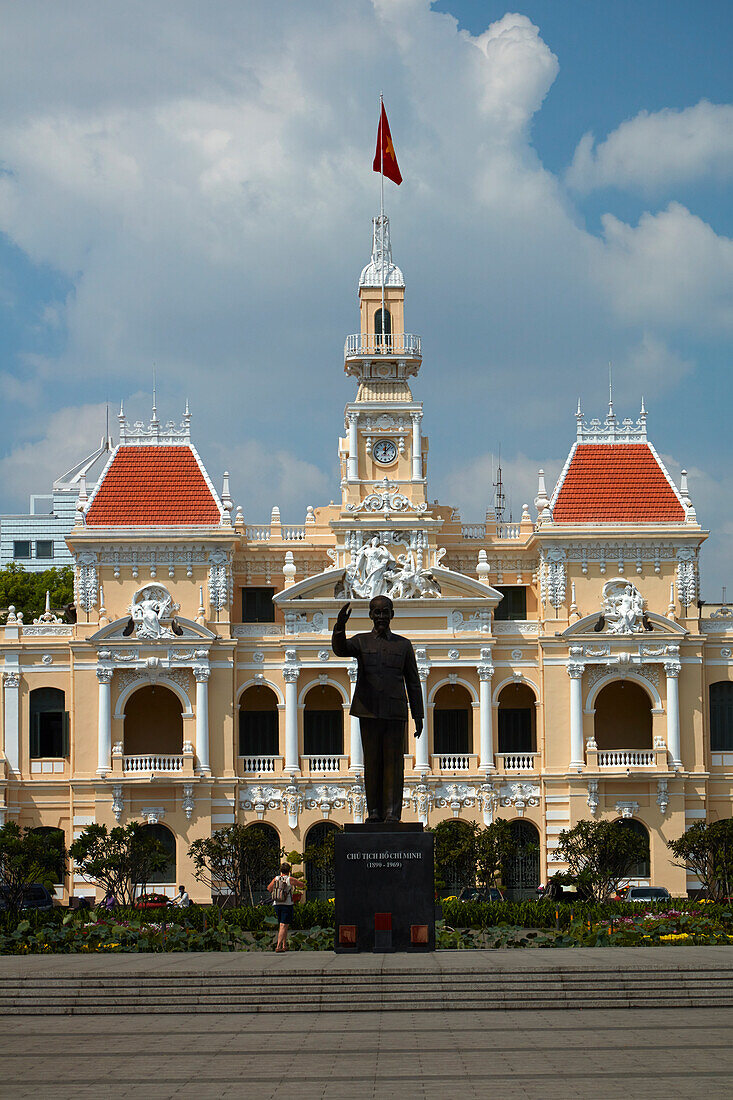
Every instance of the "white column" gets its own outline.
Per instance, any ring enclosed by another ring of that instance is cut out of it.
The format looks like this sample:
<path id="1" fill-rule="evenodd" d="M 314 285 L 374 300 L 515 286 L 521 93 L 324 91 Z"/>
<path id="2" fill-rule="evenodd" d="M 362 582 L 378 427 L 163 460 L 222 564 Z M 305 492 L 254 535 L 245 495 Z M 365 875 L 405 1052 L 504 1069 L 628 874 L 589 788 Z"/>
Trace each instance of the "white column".
<path id="1" fill-rule="evenodd" d="M 348 423 L 348 445 L 347 476 L 349 481 L 356 481 L 358 478 L 358 434 L 357 430 L 358 418 L 358 414 L 354 412 L 347 413 Z"/>
<path id="2" fill-rule="evenodd" d="M 566 665 L 570 681 L 570 768 L 585 767 L 583 736 L 583 718 L 582 677 L 585 667 L 583 663 L 571 661 Z"/>
<path id="3" fill-rule="evenodd" d="M 429 756 L 429 738 L 430 734 L 428 716 L 427 682 L 430 666 L 418 664 L 418 671 L 421 683 L 424 717 L 422 734 L 416 741 L 416 747 L 415 766 L 416 770 L 422 777 L 430 771 Z"/>
<path id="4" fill-rule="evenodd" d="M 412 426 L 412 480 L 422 480 L 421 432 L 420 422 L 423 414 L 419 412 L 411 412 Z"/>
<path id="5" fill-rule="evenodd" d="M 477 666 L 479 678 L 479 720 L 480 734 L 479 757 L 479 770 L 486 775 L 495 770 L 492 723 L 492 705 L 491 698 L 494 667 L 488 662 L 483 662 Z"/>
<path id="6" fill-rule="evenodd" d="M 667 746 L 672 758 L 673 766 L 682 767 L 681 754 L 681 745 L 679 707 L 679 693 L 678 680 L 682 665 L 677 661 L 666 661 L 664 665 L 666 677 L 667 707 Z"/>
<path id="7" fill-rule="evenodd" d="M 97 668 L 98 690 L 98 761 L 97 774 L 103 778 L 111 769 L 111 682 L 113 674 L 113 670 L 109 668 Z"/>
<path id="8" fill-rule="evenodd" d="M 5 754 L 10 770 L 15 773 L 20 771 L 19 704 L 19 690 L 20 674 L 16 671 L 6 671 L 3 676 L 4 684 L 4 720 Z"/>
<path id="9" fill-rule="evenodd" d="M 211 670 L 205 666 L 196 666 L 193 670 L 196 682 L 196 751 L 200 773 L 210 773 L 209 732 L 208 682 Z"/>
<path id="10" fill-rule="evenodd" d="M 350 720 L 350 769 L 353 775 L 363 775 L 363 750 L 361 738 L 359 718 L 351 715 Z M 351 686 L 350 696 L 353 703 L 353 699 L 358 672 L 358 665 L 354 662 L 348 665 L 348 673 Z"/>
<path id="11" fill-rule="evenodd" d="M 283 675 L 285 682 L 285 759 L 284 770 L 286 774 L 294 775 L 300 772 L 298 745 L 298 717 L 297 682 L 300 671 L 299 667 L 287 666 L 283 668 Z"/>

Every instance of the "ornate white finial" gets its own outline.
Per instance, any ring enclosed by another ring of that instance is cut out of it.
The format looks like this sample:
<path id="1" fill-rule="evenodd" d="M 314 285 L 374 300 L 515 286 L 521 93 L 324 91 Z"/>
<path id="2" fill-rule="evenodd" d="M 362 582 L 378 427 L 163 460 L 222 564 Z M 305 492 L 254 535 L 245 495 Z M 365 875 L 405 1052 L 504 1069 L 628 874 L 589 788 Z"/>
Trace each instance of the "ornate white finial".
<path id="1" fill-rule="evenodd" d="M 527 522 L 531 522 L 531 517 L 528 504 L 525 502 L 522 506 L 522 512 L 520 522 L 523 523 Z"/>
<path id="2" fill-rule="evenodd" d="M 490 571 L 490 567 L 487 558 L 487 553 L 485 549 L 481 549 L 478 553 L 478 559 L 476 568 L 477 578 L 487 584 Z"/>
<path id="3" fill-rule="evenodd" d="M 279 507 L 276 505 L 272 507 L 271 514 L 271 525 L 280 525 L 281 521 L 280 511 Z"/>
<path id="4" fill-rule="evenodd" d="M 239 528 L 244 526 L 244 515 L 243 510 L 241 505 L 236 507 L 235 522 L 235 526 Z"/>
<path id="5" fill-rule="evenodd" d="M 285 555 L 285 562 L 283 566 L 283 574 L 285 578 L 285 588 L 290 587 L 294 583 L 296 572 L 296 565 L 295 567 L 293 552 L 288 550 Z"/>
<path id="6" fill-rule="evenodd" d="M 691 523 L 696 523 L 696 513 L 689 495 L 687 470 L 682 469 L 680 477 L 680 494 L 682 499 L 682 503 L 686 514 L 686 522 Z"/>
<path id="7" fill-rule="evenodd" d="M 223 513 L 222 520 L 222 524 L 231 526 L 231 511 L 233 506 L 233 502 L 230 494 L 229 477 L 229 472 L 225 471 L 223 476 L 222 501 Z"/>
<path id="8" fill-rule="evenodd" d="M 551 521 L 552 517 L 549 508 L 549 498 L 547 494 L 545 482 L 544 469 L 538 470 L 538 491 L 536 496 L 534 502 L 538 517 L 538 522 Z"/>
<path id="9" fill-rule="evenodd" d="M 610 361 L 608 365 L 609 371 L 609 398 L 608 419 L 615 422 L 615 415 L 613 407 L 612 378 L 612 364 Z"/>
<path id="10" fill-rule="evenodd" d="M 316 522 L 314 511 L 314 507 L 311 505 L 307 506 L 305 524 L 315 524 Z"/>
<path id="11" fill-rule="evenodd" d="M 373 218 L 373 229 L 372 252 L 370 261 L 362 271 L 359 283 L 360 287 L 374 287 L 381 286 L 383 279 L 385 287 L 405 287 L 404 278 L 402 272 L 392 261 L 389 219 L 385 214 Z"/>
<path id="12" fill-rule="evenodd" d="M 203 589 L 203 585 L 200 585 L 199 590 L 199 605 L 196 622 L 203 625 L 205 621 L 205 613 Z"/>

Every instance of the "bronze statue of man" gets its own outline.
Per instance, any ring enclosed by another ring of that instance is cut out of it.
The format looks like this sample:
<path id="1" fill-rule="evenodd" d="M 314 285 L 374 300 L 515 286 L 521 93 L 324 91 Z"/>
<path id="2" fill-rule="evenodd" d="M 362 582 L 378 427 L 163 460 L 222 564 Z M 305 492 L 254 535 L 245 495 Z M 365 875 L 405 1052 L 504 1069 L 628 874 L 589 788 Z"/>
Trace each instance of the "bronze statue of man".
<path id="1" fill-rule="evenodd" d="M 408 716 L 407 697 L 415 726 L 415 737 L 421 736 L 424 717 L 422 695 L 414 650 L 409 640 L 392 632 L 390 626 L 394 613 L 392 601 L 386 596 L 376 596 L 369 603 L 369 616 L 373 623 L 372 631 L 355 635 L 348 640 L 344 629 L 352 611 L 348 602 L 340 609 L 332 636 L 332 646 L 336 656 L 356 658 L 358 665 L 357 681 L 350 713 L 359 718 L 364 760 L 364 780 L 369 822 L 400 822 L 403 802 L 405 729 Z"/>

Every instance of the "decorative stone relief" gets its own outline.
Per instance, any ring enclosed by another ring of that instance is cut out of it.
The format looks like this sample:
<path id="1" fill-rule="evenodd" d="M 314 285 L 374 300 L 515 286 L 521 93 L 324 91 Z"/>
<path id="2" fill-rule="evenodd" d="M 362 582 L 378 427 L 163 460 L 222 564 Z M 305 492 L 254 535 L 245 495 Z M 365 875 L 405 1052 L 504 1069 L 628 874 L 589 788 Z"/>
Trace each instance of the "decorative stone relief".
<path id="1" fill-rule="evenodd" d="M 61 625 L 44 624 L 40 625 L 33 625 L 23 626 L 23 637 L 40 637 L 44 636 L 51 637 L 71 637 L 73 633 L 73 628 L 69 625 Z"/>
<path id="2" fill-rule="evenodd" d="M 620 678 L 624 678 L 631 671 L 635 675 L 646 679 L 657 688 L 659 684 L 659 666 L 655 664 L 651 665 L 631 662 L 631 660 L 625 661 L 620 658 L 626 656 L 630 658 L 630 655 L 619 655 L 615 660 L 592 667 L 588 673 L 587 682 L 588 689 L 592 688 L 598 681 L 613 673 L 617 674 Z"/>
<path id="3" fill-rule="evenodd" d="M 483 815 L 484 825 L 488 826 L 493 822 L 496 809 L 499 803 L 499 795 L 491 783 L 484 783 L 479 788 L 477 794 L 477 800 L 478 806 Z"/>
<path id="4" fill-rule="evenodd" d="M 624 819 L 631 819 L 637 814 L 640 808 L 638 802 L 634 801 L 617 801 L 615 805 L 616 812 Z"/>
<path id="5" fill-rule="evenodd" d="M 124 809 L 123 790 L 122 785 L 114 785 L 112 789 L 112 810 L 116 820 L 119 824 Z"/>
<path id="6" fill-rule="evenodd" d="M 83 610 L 88 613 L 96 606 L 98 595 L 97 555 L 90 551 L 83 551 L 76 556 L 75 587 L 75 603 Z"/>
<path id="7" fill-rule="evenodd" d="M 427 502 L 416 505 L 407 497 L 398 491 L 398 483 L 390 481 L 386 476 L 378 485 L 378 491 L 373 492 L 357 503 L 348 505 L 348 509 L 352 514 L 365 513 L 381 513 L 385 519 L 389 519 L 392 513 L 403 513 L 411 512 L 417 514 L 425 513 L 428 509 Z"/>
<path id="8" fill-rule="evenodd" d="M 275 810 L 282 802 L 282 793 L 277 787 L 261 785 L 245 786 L 240 793 L 240 804 L 245 811 L 254 811 L 261 821 L 264 817 L 265 813 L 268 809 Z"/>
<path id="9" fill-rule="evenodd" d="M 287 814 L 289 827 L 294 830 L 297 827 L 299 814 L 303 811 L 303 799 L 297 788 L 293 783 L 286 787 L 282 797 L 282 809 Z"/>
<path id="10" fill-rule="evenodd" d="M 688 607 L 696 602 L 698 593 L 697 574 L 694 551 L 686 548 L 677 551 L 677 594 L 679 601 L 683 606 Z"/>
<path id="11" fill-rule="evenodd" d="M 165 807 L 142 807 L 141 814 L 146 820 L 149 825 L 156 825 L 165 817 Z"/>
<path id="12" fill-rule="evenodd" d="M 566 569 L 565 564 L 567 556 L 565 549 L 553 547 L 546 551 L 542 551 L 540 557 L 540 581 L 541 601 L 544 605 L 549 602 L 556 610 L 564 604 L 566 592 Z"/>
<path id="13" fill-rule="evenodd" d="M 174 603 L 170 594 L 164 586 L 159 584 L 147 584 L 134 594 L 129 610 L 135 626 L 137 638 L 141 640 L 162 640 L 175 638 L 174 625 L 175 614 L 181 606 Z"/>
<path id="14" fill-rule="evenodd" d="M 427 598 L 441 596 L 440 586 L 429 569 L 423 568 L 421 547 L 416 549 L 411 545 L 405 552 L 396 557 L 387 547 L 379 535 L 375 535 L 367 544 L 356 549 L 340 583 L 336 586 L 335 593 L 337 598 L 351 599 L 358 598 L 370 599 L 380 595 L 386 595 L 393 599 Z"/>
<path id="15" fill-rule="evenodd" d="M 450 621 L 451 629 L 455 632 L 466 632 L 491 633 L 491 612 L 484 609 L 469 613 L 467 620 L 464 616 L 462 612 L 456 610 L 452 612 Z"/>
<path id="16" fill-rule="evenodd" d="M 232 579 L 228 556 L 223 550 L 217 550 L 209 554 L 209 593 L 211 605 L 215 610 L 220 611 L 230 604 L 232 596 Z"/>
<path id="17" fill-rule="evenodd" d="M 366 798 L 364 786 L 361 782 L 357 782 L 347 791 L 347 802 L 349 809 L 352 814 L 354 822 L 359 824 L 363 823 L 366 809 Z"/>
<path id="18" fill-rule="evenodd" d="M 538 785 L 529 783 L 504 783 L 501 788 L 501 806 L 513 806 L 519 817 L 523 816 L 525 808 L 538 806 L 540 799 L 540 789 Z"/>
<path id="19" fill-rule="evenodd" d="M 663 816 L 665 815 L 669 804 L 668 785 L 668 780 L 665 778 L 659 778 L 657 785 L 657 795 L 656 800 L 661 812 Z"/>
<path id="20" fill-rule="evenodd" d="M 190 820 L 192 816 L 195 807 L 194 792 L 194 788 L 192 784 L 185 784 L 183 788 L 182 807 L 187 819 Z"/>
<path id="21" fill-rule="evenodd" d="M 476 798 L 476 787 L 463 783 L 453 783 L 449 784 L 440 784 L 435 788 L 435 806 L 451 808 L 454 817 L 458 817 L 462 808 L 468 808 L 474 805 Z"/>
<path id="22" fill-rule="evenodd" d="M 347 797 L 347 791 L 341 787 L 326 785 L 319 785 L 306 797 L 305 802 L 308 809 L 320 808 L 323 818 L 327 820 L 332 809 L 344 808 Z"/>
<path id="23" fill-rule="evenodd" d="M 42 657 L 42 663 L 45 665 L 51 665 L 53 662 L 53 656 L 50 654 L 44 654 Z"/>
<path id="24" fill-rule="evenodd" d="M 599 785 L 597 780 L 588 780 L 588 789 L 587 804 L 592 815 L 595 816 L 598 811 L 599 803 L 599 798 L 598 789 Z"/>
<path id="25" fill-rule="evenodd" d="M 424 826 L 427 826 L 428 822 L 429 813 L 434 804 L 434 798 L 429 788 L 423 781 L 411 788 L 406 788 L 404 794 L 403 804 L 409 806 L 411 803 L 417 816 Z"/>
<path id="26" fill-rule="evenodd" d="M 327 619 L 325 614 L 321 611 L 314 612 L 312 619 L 309 620 L 306 613 L 302 613 L 286 610 L 284 614 L 285 620 L 285 629 L 287 634 L 317 634 L 324 633 L 327 629 Z"/>
<path id="27" fill-rule="evenodd" d="M 460 659 L 460 650 L 453 648 L 448 650 L 448 658 L 453 661 Z"/>
<path id="28" fill-rule="evenodd" d="M 616 578 L 605 583 L 602 592 L 603 614 L 609 634 L 632 634 L 644 631 L 644 598 L 635 586 L 622 578 Z"/>
<path id="29" fill-rule="evenodd" d="M 325 649 L 320 649 L 317 655 L 320 662 L 324 663 L 330 660 L 331 654 L 329 650 Z"/>

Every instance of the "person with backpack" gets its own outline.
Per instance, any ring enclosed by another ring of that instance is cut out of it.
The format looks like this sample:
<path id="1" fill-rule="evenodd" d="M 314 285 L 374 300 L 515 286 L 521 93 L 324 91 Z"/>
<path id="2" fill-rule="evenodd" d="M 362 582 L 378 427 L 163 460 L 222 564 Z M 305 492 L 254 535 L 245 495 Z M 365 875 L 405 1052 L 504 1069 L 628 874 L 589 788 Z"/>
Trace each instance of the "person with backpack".
<path id="1" fill-rule="evenodd" d="M 295 890 L 305 891 L 305 884 L 291 875 L 291 865 L 285 861 L 281 865 L 279 874 L 275 876 L 267 888 L 272 897 L 276 915 L 279 925 L 276 952 L 289 950 L 287 943 L 288 928 L 292 922 Z"/>

